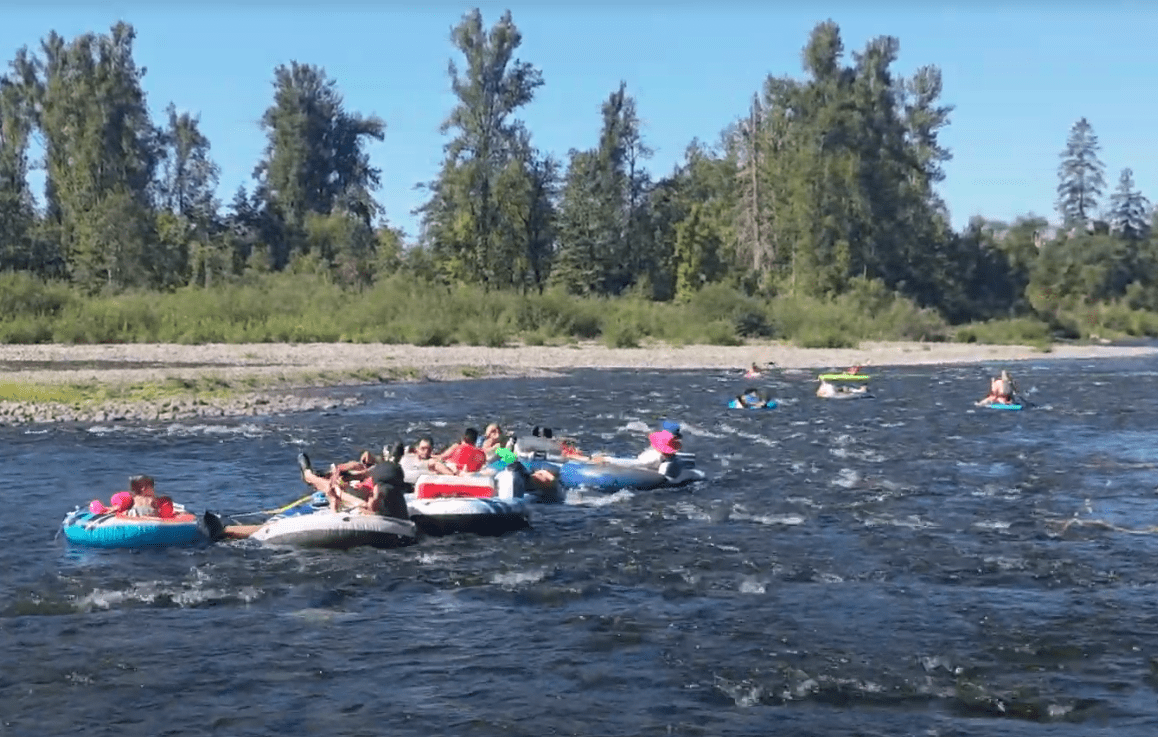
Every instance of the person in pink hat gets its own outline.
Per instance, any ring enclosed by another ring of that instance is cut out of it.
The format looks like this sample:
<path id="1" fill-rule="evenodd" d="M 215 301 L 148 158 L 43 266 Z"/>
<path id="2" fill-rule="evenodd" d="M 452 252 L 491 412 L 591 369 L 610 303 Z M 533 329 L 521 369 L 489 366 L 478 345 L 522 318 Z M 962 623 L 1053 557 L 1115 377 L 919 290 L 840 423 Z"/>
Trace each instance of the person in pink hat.
<path id="1" fill-rule="evenodd" d="M 676 459 L 676 454 L 682 450 L 682 442 L 681 427 L 678 423 L 671 421 L 664 421 L 662 429 L 648 434 L 650 447 L 643 451 L 635 459 L 616 459 L 616 464 L 657 469 L 663 464 Z M 606 462 L 607 458 L 597 454 L 590 459 L 596 462 Z"/>
<path id="2" fill-rule="evenodd" d="M 682 438 L 669 430 L 664 429 L 649 434 L 650 447 L 639 455 L 636 460 L 643 465 L 654 466 L 658 467 L 662 463 L 673 460 L 678 452 L 682 449 Z"/>

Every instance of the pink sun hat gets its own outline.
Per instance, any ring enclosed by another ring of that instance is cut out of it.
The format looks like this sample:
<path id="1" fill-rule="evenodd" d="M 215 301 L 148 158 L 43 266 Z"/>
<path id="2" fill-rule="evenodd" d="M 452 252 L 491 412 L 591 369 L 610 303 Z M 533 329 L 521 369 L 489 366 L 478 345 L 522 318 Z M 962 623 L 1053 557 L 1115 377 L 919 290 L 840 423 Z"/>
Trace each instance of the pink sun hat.
<path id="1" fill-rule="evenodd" d="M 649 435 L 649 440 L 652 447 L 661 453 L 666 454 L 674 454 L 678 452 L 678 449 L 674 447 L 672 443 L 675 437 L 669 430 L 662 430 L 654 432 Z"/>

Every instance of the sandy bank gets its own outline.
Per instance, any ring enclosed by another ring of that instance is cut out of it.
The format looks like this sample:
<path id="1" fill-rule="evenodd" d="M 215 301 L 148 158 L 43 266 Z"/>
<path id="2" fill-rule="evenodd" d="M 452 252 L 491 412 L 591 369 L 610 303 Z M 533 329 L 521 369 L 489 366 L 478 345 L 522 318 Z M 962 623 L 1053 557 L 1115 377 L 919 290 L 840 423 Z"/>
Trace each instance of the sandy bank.
<path id="1" fill-rule="evenodd" d="M 515 375 L 543 370 L 587 368 L 662 369 L 727 369 L 772 361 L 784 368 L 834 368 L 856 362 L 878 365 L 913 365 L 1154 355 L 1158 348 L 1076 345 L 1058 345 L 1049 354 L 1025 346 L 995 346 L 953 343 L 865 342 L 855 349 L 806 349 L 778 343 L 754 343 L 737 347 L 696 345 L 679 347 L 660 345 L 631 349 L 611 349 L 594 342 L 561 346 L 525 346 L 501 348 L 470 346 L 428 347 L 379 344 L 219 344 L 197 345 L 147 344 L 86 345 L 0 345 L 0 380 L 39 383 L 90 381 L 157 381 L 168 377 L 293 375 L 311 371 L 353 371 L 363 369 L 413 369 L 421 373 L 468 367 Z"/>
<path id="2" fill-rule="evenodd" d="M 585 368 L 658 369 L 735 369 L 771 361 L 783 368 L 829 368 L 858 363 L 882 366 L 1120 357 L 1154 355 L 1158 348 L 1060 345 L 1047 354 L 1030 347 L 944 343 L 864 342 L 856 349 L 805 349 L 779 343 L 763 342 L 734 347 L 653 345 L 634 349 L 609 349 L 597 343 L 497 348 L 470 346 L 431 347 L 373 344 L 230 344 L 0 345 L 0 384 L 76 384 L 125 385 L 213 377 L 236 389 L 227 397 L 173 397 L 112 407 L 109 403 L 67 407 L 47 403 L 0 401 L 0 425 L 28 422 L 130 420 L 279 413 L 333 407 L 339 402 L 325 397 L 303 396 L 296 388 L 387 380 L 437 380 L 502 376 L 543 376 L 558 370 Z M 257 381 L 264 389 L 244 390 L 244 381 Z"/>

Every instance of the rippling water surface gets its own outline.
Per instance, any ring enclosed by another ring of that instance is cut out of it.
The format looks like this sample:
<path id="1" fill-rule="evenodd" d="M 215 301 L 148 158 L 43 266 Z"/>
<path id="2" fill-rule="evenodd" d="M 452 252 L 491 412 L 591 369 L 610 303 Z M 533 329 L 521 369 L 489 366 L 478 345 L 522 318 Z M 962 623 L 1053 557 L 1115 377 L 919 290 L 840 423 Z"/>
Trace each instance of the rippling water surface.
<path id="1" fill-rule="evenodd" d="M 365 405 L 330 413 L 214 422 L 0 428 L 0 471 L 7 480 L 0 529 L 0 735 L 548 735 L 1086 735 L 1095 730 L 1153 736 L 1158 728 L 1158 536 L 1055 523 L 1076 516 L 1134 529 L 1158 525 L 1158 378 L 1153 361 L 1041 362 L 1014 371 L 1039 407 L 1018 413 L 974 409 L 993 367 L 876 368 L 875 400 L 818 401 L 804 372 L 766 381 L 781 407 L 750 413 L 722 408 L 748 382 L 716 372 L 582 372 L 552 380 L 497 380 L 360 388 Z M 98 551 L 70 547 L 56 533 L 65 511 L 123 487 L 130 472 L 149 472 L 162 490 L 194 510 L 255 511 L 284 504 L 304 494 L 293 457 L 304 448 L 319 465 L 426 431 L 449 443 L 464 425 L 497 420 L 518 432 L 546 423 L 591 449 L 641 450 L 647 429 L 666 416 L 683 422 L 686 446 L 712 478 L 698 487 L 643 493 L 571 492 L 565 504 L 537 507 L 532 529 L 498 538 L 428 538 L 406 550 L 307 553 L 266 548 L 250 541 L 180 550 Z"/>

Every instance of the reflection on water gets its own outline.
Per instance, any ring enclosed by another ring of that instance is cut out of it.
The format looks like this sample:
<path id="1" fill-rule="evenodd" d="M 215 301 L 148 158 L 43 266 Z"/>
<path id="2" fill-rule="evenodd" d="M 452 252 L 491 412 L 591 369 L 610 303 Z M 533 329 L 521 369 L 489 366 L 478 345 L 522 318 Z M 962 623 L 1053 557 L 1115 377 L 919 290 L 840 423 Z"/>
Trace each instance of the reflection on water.
<path id="1" fill-rule="evenodd" d="M 871 402 L 827 402 L 814 398 L 807 373 L 765 380 L 781 407 L 764 413 L 727 410 L 727 397 L 752 382 L 717 372 L 578 372 L 564 379 L 455 382 L 339 390 L 364 397 L 365 405 L 325 413 L 229 421 L 0 429 L 9 502 L 0 518 L 0 734 L 289 734 L 654 735 L 853 734 L 991 735 L 1088 734 L 1092 727 L 1148 736 L 1158 721 L 1158 611 L 1154 607 L 1158 536 L 1062 522 L 1076 517 L 1139 530 L 1158 523 L 1157 373 L 1149 360 L 1043 363 L 1014 372 L 1037 406 L 1021 413 L 976 410 L 989 367 L 877 369 Z M 712 480 L 688 489 L 606 494 L 574 489 L 564 504 L 537 509 L 533 528 L 497 539 L 466 536 L 430 539 L 403 550 L 303 551 L 268 549 L 250 541 L 184 550 L 105 551 L 70 548 L 55 533 L 66 510 L 119 489 L 132 472 L 150 472 L 163 490 L 193 508 L 242 513 L 275 507 L 303 495 L 293 456 L 303 449 L 320 465 L 426 433 L 449 444 L 465 426 L 497 421 L 518 433 L 543 424 L 589 448 L 633 453 L 666 416 L 683 422 L 685 443 Z"/>

